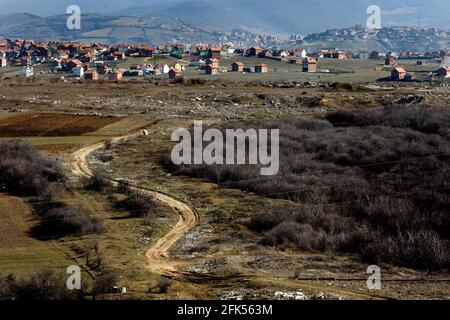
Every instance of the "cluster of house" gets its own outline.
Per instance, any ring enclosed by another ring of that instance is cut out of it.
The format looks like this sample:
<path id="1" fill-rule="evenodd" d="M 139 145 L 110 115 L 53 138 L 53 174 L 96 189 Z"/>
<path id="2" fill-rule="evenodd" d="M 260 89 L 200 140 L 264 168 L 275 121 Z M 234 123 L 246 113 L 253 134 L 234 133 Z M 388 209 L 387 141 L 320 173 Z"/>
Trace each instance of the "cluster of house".
<path id="1" fill-rule="evenodd" d="M 395 58 L 402 59 L 416 59 L 424 61 L 435 59 L 442 59 L 448 56 L 448 51 L 443 49 L 439 51 L 427 52 L 423 52 L 401 51 Z M 353 55 L 353 58 L 358 58 L 361 60 L 375 60 L 384 59 L 388 56 L 393 55 L 390 53 L 386 53 L 375 51 L 370 52 L 363 50 Z"/>
<path id="2" fill-rule="evenodd" d="M 180 49 L 175 46 L 161 46 L 154 48 L 147 45 L 117 45 L 109 47 L 102 44 L 86 44 L 75 42 L 42 41 L 26 40 L 18 40 L 0 39 L 0 67 L 6 67 L 7 65 L 22 66 L 21 75 L 28 77 L 33 75 L 33 65 L 44 63 L 48 63 L 52 66 L 54 71 L 60 71 L 70 73 L 74 76 L 88 80 L 98 80 L 100 75 L 108 75 L 109 79 L 118 81 L 122 80 L 124 76 L 141 76 L 145 74 L 168 74 L 171 68 L 167 65 L 153 65 L 149 64 L 137 65 L 132 65 L 129 70 L 122 70 L 110 68 L 107 62 L 124 59 L 127 57 L 141 57 L 168 56 Z"/>
<path id="3" fill-rule="evenodd" d="M 391 74 L 391 80 L 396 81 L 411 81 L 417 79 L 416 75 L 412 72 L 408 72 L 405 68 L 399 65 L 399 61 L 401 56 L 398 58 L 390 52 L 385 58 L 385 67 L 392 67 Z M 450 66 L 443 65 L 436 71 L 436 76 L 444 78 L 450 78 Z M 446 59 L 448 55 L 447 50 L 442 50 L 438 57 L 442 60 Z M 427 60 L 422 60 L 417 60 L 417 65 L 424 65 L 428 63 Z M 405 57 L 405 55 L 402 56 Z"/>
<path id="4" fill-rule="evenodd" d="M 228 71 L 229 67 L 224 67 L 219 64 L 224 59 L 232 56 L 255 57 L 275 60 L 300 66 L 300 71 L 314 73 L 318 71 L 317 65 L 318 59 L 341 59 L 358 58 L 363 60 L 368 59 L 384 59 L 386 67 L 392 67 L 392 80 L 414 80 L 416 76 L 398 65 L 401 58 L 418 58 L 418 64 L 425 64 L 430 58 L 444 59 L 449 56 L 446 50 L 422 54 L 415 52 L 401 52 L 399 56 L 391 53 L 386 54 L 375 51 L 371 52 L 364 51 L 354 54 L 333 48 L 321 49 L 310 52 L 303 48 L 289 49 L 269 49 L 258 47 L 253 47 L 245 49 L 235 48 L 232 44 L 216 45 L 196 45 L 174 44 L 158 46 L 154 48 L 147 45 L 118 45 L 108 46 L 100 43 L 86 44 L 77 42 L 18 40 L 0 39 L 0 67 L 11 65 L 22 66 L 22 76 L 29 77 L 33 75 L 33 64 L 46 63 L 50 64 L 55 72 L 67 72 L 78 78 L 83 78 L 87 80 L 97 80 L 101 77 L 114 81 L 119 81 L 126 77 L 130 77 L 167 75 L 171 80 L 181 76 L 187 65 L 203 70 L 205 74 L 212 75 Z M 163 57 L 170 56 L 179 60 L 171 65 L 166 64 L 148 63 L 131 65 L 128 70 L 112 68 L 113 62 L 131 57 Z M 231 63 L 231 71 L 245 73 L 266 73 L 270 70 L 267 63 L 259 63 L 247 67 L 241 60 Z M 440 76 L 448 78 L 448 67 L 443 67 L 436 73 Z"/>
<path id="5" fill-rule="evenodd" d="M 266 58 L 286 62 L 292 64 L 297 64 L 302 65 L 302 70 L 305 72 L 317 72 L 317 58 L 308 55 L 305 49 L 300 48 L 292 50 L 269 50 L 258 47 L 252 47 L 245 50 L 239 49 L 233 50 L 227 47 L 225 51 L 219 47 L 208 48 L 204 47 L 196 47 L 192 53 L 194 57 L 191 61 L 190 65 L 205 71 L 206 74 L 211 75 L 217 74 L 220 72 L 228 72 L 228 67 L 219 67 L 219 63 L 223 57 L 230 54 L 251 57 Z M 252 73 L 265 73 L 269 72 L 269 66 L 265 63 L 258 63 L 252 66 L 247 66 L 241 61 L 236 61 L 231 64 L 231 72 Z"/>

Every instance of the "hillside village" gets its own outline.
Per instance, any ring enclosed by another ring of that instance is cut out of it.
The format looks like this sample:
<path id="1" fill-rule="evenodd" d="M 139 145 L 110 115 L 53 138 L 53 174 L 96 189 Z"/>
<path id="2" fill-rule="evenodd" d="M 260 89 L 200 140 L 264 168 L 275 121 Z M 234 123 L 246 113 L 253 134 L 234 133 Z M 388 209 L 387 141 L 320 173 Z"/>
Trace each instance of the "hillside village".
<path id="1" fill-rule="evenodd" d="M 431 51 L 349 50 L 337 47 L 309 48 L 299 36 L 292 36 L 289 45 L 240 45 L 228 42 L 141 44 L 107 44 L 100 42 L 19 40 L 0 37 L 0 229 L 0 301 L 49 296 L 53 299 L 120 300 L 258 300 L 441 299 L 450 293 L 450 240 L 448 236 L 450 161 L 446 151 L 450 150 L 450 51 L 444 47 Z M 194 153 L 198 120 L 204 124 L 203 142 L 207 142 L 209 129 L 216 129 L 213 145 L 230 132 L 244 132 L 243 140 L 248 146 L 242 154 L 252 157 L 252 142 L 265 140 L 263 135 L 253 140 L 251 132 L 264 133 L 267 128 L 279 132 L 264 149 L 257 157 L 279 154 L 279 174 L 261 177 L 259 164 L 230 165 L 188 164 L 176 165 L 172 156 L 177 145 L 173 133 L 194 131 Z M 66 285 L 67 266 L 81 266 L 84 291 L 63 291 L 58 283 Z M 382 266 L 384 285 L 377 292 L 367 287 L 368 266 Z M 40 284 L 49 283 L 41 294 Z"/>
<path id="2" fill-rule="evenodd" d="M 298 46 L 292 49 L 253 47 L 237 47 L 231 43 L 218 45 L 206 45 L 166 44 L 153 47 L 146 44 L 132 45 L 123 44 L 110 46 L 98 43 L 89 44 L 76 42 L 21 40 L 0 39 L 0 67 L 20 67 L 20 76 L 29 78 L 44 74 L 34 72 L 34 66 L 45 65 L 49 67 L 48 74 L 60 75 L 64 78 L 82 79 L 90 81 L 105 80 L 116 81 L 144 77 L 154 79 L 178 81 L 176 80 L 182 78 L 186 69 L 197 70 L 199 75 L 203 74 L 211 76 L 231 72 L 239 74 L 260 74 L 277 72 L 276 68 L 269 68 L 269 61 L 276 61 L 289 66 L 289 71 L 319 74 L 327 74 L 333 72 L 328 69 L 322 69 L 317 66 L 320 61 L 331 60 L 379 61 L 379 65 L 374 68 L 374 72 L 381 71 L 390 72 L 391 76 L 380 80 L 407 81 L 432 80 L 438 78 L 450 78 L 450 66 L 446 63 L 450 53 L 446 49 L 430 52 L 417 52 L 403 51 L 398 54 L 390 52 L 366 51 L 351 52 L 332 48 L 309 50 Z M 415 60 L 417 66 L 425 66 L 430 63 L 438 64 L 440 67 L 419 77 L 404 66 L 402 60 Z M 120 61 L 132 62 L 125 68 L 120 67 Z M 254 58 L 252 64 L 245 63 L 244 58 Z M 133 62 L 133 58 L 142 58 L 138 61 Z"/>
<path id="3" fill-rule="evenodd" d="M 312 33 L 304 37 L 299 35 L 292 35 L 287 43 L 296 43 L 310 48 L 314 48 L 325 44 L 340 43 L 348 48 L 383 48 L 384 50 L 401 51 L 399 48 L 406 50 L 417 51 L 423 51 L 427 56 L 431 56 L 433 51 L 437 51 L 443 47 L 448 47 L 450 42 L 450 31 L 436 28 L 402 27 L 386 27 L 379 29 L 370 29 L 361 25 L 357 25 L 353 27 L 338 29 L 330 29 L 323 32 Z"/>

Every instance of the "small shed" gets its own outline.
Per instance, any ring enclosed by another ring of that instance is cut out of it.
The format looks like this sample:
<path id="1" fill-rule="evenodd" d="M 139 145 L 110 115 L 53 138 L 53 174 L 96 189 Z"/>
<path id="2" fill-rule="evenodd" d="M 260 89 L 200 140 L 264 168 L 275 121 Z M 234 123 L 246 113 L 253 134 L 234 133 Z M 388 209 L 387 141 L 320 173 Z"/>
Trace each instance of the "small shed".
<path id="1" fill-rule="evenodd" d="M 113 72 L 109 74 L 109 80 L 112 81 L 119 81 L 123 80 L 123 73 L 120 71 L 113 71 Z"/>
<path id="2" fill-rule="evenodd" d="M 218 73 L 218 68 L 213 66 L 214 65 L 207 65 L 205 68 L 205 70 L 206 74 L 211 75 L 217 75 Z"/>
<path id="3" fill-rule="evenodd" d="M 259 65 L 255 65 L 255 73 L 267 73 L 268 71 L 268 65 L 266 64 L 257 64 Z"/>
<path id="4" fill-rule="evenodd" d="M 168 73 L 169 75 L 169 79 L 171 79 L 172 80 L 177 78 L 181 76 L 182 74 L 182 72 L 174 68 L 171 68 Z"/>
<path id="5" fill-rule="evenodd" d="M 233 73 L 234 72 L 243 72 L 244 70 L 244 63 L 239 61 L 237 62 L 235 62 L 231 65 Z"/>
<path id="6" fill-rule="evenodd" d="M 317 71 L 317 60 L 314 58 L 309 57 L 303 60 L 302 68 L 303 72 L 314 73 L 318 72 Z"/>
<path id="7" fill-rule="evenodd" d="M 446 78 L 450 78 L 450 67 L 448 66 L 444 67 L 441 67 L 437 72 L 437 76 L 440 77 Z"/>
<path id="8" fill-rule="evenodd" d="M 402 67 L 396 67 L 398 68 L 394 68 L 391 73 L 391 79 L 395 81 L 397 81 L 404 80 L 407 74 L 406 70 Z"/>
<path id="9" fill-rule="evenodd" d="M 88 80 L 97 81 L 99 78 L 98 72 L 97 72 L 93 70 L 89 70 L 85 72 L 84 75 L 85 80 Z"/>
<path id="10" fill-rule="evenodd" d="M 76 77 L 79 77 L 80 78 L 84 76 L 84 68 L 82 67 L 76 67 L 72 69 L 72 75 Z"/>

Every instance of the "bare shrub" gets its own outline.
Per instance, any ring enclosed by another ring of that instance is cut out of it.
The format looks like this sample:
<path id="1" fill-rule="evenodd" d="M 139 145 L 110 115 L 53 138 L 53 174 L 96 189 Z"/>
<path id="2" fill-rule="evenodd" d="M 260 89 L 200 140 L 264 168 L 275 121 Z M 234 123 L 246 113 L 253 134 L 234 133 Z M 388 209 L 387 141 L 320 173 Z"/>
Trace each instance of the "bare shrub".
<path id="1" fill-rule="evenodd" d="M 100 251 L 100 242 L 97 240 L 86 244 L 82 249 L 81 247 L 81 254 L 83 254 L 86 260 L 86 265 L 92 270 L 100 270 L 103 266 L 103 256 Z"/>
<path id="2" fill-rule="evenodd" d="M 184 80 L 184 85 L 188 86 L 201 85 L 205 84 L 207 82 L 203 79 L 197 78 L 189 78 Z"/>
<path id="3" fill-rule="evenodd" d="M 388 107 L 378 110 L 339 111 L 327 114 L 326 119 L 331 122 L 334 126 L 372 126 L 377 125 L 388 126 L 398 128 L 408 128 L 422 132 L 438 134 L 443 130 L 450 127 L 450 111 L 448 108 L 440 107 L 406 106 L 396 106 L 394 107 Z"/>
<path id="4" fill-rule="evenodd" d="M 126 199 L 118 203 L 119 206 L 126 208 L 130 212 L 130 216 L 135 217 L 146 217 L 146 219 L 153 215 L 156 211 L 157 206 L 155 201 L 144 193 L 140 191 L 129 191 Z"/>
<path id="5" fill-rule="evenodd" d="M 430 270 L 448 269 L 450 266 L 449 242 L 444 240 L 435 232 L 428 230 L 423 230 L 416 232 L 409 231 L 405 233 L 401 233 L 396 236 L 390 236 L 377 232 L 373 240 L 364 243 L 360 253 L 364 261 L 371 263 L 388 262 L 398 265 Z"/>
<path id="6" fill-rule="evenodd" d="M 170 80 L 170 83 L 173 84 L 183 84 L 185 82 L 184 77 L 185 76 L 179 76 L 175 77 L 176 78 Z"/>
<path id="7" fill-rule="evenodd" d="M 169 279 L 165 278 L 160 278 L 156 284 L 156 287 L 159 291 L 159 293 L 167 293 L 169 290 L 171 286 L 171 282 Z"/>
<path id="8" fill-rule="evenodd" d="M 66 283 L 66 278 L 64 274 L 58 274 L 48 270 L 44 270 L 32 274 L 28 277 L 24 278 L 17 278 L 13 275 L 9 275 L 5 277 L 0 277 L 0 300 L 73 300 L 81 297 L 80 292 L 68 290 Z"/>
<path id="9" fill-rule="evenodd" d="M 285 221 L 289 219 L 289 216 L 286 212 L 274 210 L 266 214 L 261 214 L 252 216 L 249 221 L 246 225 L 250 229 L 257 232 L 263 232 L 268 231 L 272 229 L 276 226 Z"/>
<path id="10" fill-rule="evenodd" d="M 174 165 L 168 156 L 162 158 L 161 162 L 165 168 L 175 174 L 209 179 L 226 187 L 237 188 L 267 197 L 287 199 L 303 205 L 292 210 L 281 208 L 252 217 L 247 224 L 248 228 L 261 234 L 263 244 L 284 247 L 294 247 L 300 250 L 333 250 L 360 254 L 362 260 L 388 263 L 422 269 L 448 269 L 450 265 L 449 243 L 450 227 L 450 195 L 448 191 L 450 178 L 450 111 L 446 108 L 400 106 L 374 110 L 339 111 L 326 115 L 324 120 L 319 119 L 279 120 L 252 125 L 251 128 L 280 129 L 280 170 L 278 175 L 265 180 L 261 178 L 258 166 L 240 165 Z M 228 128 L 248 128 L 250 125 L 233 125 Z"/>
<path id="11" fill-rule="evenodd" d="M 112 185 L 111 181 L 106 178 L 102 175 L 98 173 L 93 173 L 95 174 L 86 179 L 84 184 L 86 189 L 103 192 L 103 191 L 112 189 Z"/>
<path id="12" fill-rule="evenodd" d="M 92 217 L 85 213 L 60 203 L 41 204 L 33 204 L 35 210 L 41 220 L 40 224 L 32 229 L 32 234 L 35 236 L 51 239 L 73 234 L 76 235 L 81 235 L 93 233 L 103 233 L 105 228 L 101 220 L 96 217 Z"/>
<path id="13" fill-rule="evenodd" d="M 105 163 L 110 162 L 114 159 L 114 155 L 113 154 L 109 154 L 103 153 L 98 156 L 99 160 Z"/>
<path id="14" fill-rule="evenodd" d="M 115 286 L 116 286 L 119 280 L 119 276 L 117 272 L 115 270 L 109 269 L 104 269 L 99 275 L 95 277 L 94 289 L 94 293 L 97 295 L 102 295 L 110 293 L 112 293 L 114 285 Z"/>
<path id="15" fill-rule="evenodd" d="M 31 144 L 17 140 L 0 142 L 0 187 L 11 193 L 22 196 L 33 196 L 42 195 L 49 191 L 50 186 L 50 182 L 59 180 L 63 178 L 63 174 L 60 164 L 57 160 L 45 155 L 41 153 L 34 147 Z"/>
<path id="16" fill-rule="evenodd" d="M 130 186 L 129 182 L 128 181 L 120 180 L 118 183 L 117 187 L 117 191 L 118 193 L 127 194 L 131 192 L 132 192 Z"/>
<path id="17" fill-rule="evenodd" d="M 289 246 L 291 245 L 300 250 L 306 250 L 310 251 L 325 247 L 325 235 L 323 232 L 317 231 L 309 224 L 301 224 L 291 221 L 287 221 L 279 224 L 269 231 L 265 235 L 261 242 L 262 244 L 272 246 Z"/>
<path id="18" fill-rule="evenodd" d="M 114 144 L 113 143 L 113 139 L 111 138 L 107 139 L 105 142 L 105 146 L 106 150 L 111 150 Z"/>

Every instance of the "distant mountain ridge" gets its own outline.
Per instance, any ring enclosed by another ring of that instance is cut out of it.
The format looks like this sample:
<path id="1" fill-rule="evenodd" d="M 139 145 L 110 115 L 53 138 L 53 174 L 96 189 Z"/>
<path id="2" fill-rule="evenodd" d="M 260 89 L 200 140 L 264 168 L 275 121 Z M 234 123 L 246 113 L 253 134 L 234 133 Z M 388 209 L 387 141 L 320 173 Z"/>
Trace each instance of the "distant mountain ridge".
<path id="1" fill-rule="evenodd" d="M 0 37 L 43 40 L 60 40 L 89 42 L 98 42 L 110 44 L 121 43 L 148 43 L 153 45 L 176 41 L 180 41 L 184 39 L 195 42 L 209 41 L 213 41 L 217 40 L 215 35 L 185 23 L 180 20 L 157 17 L 145 19 L 136 17 L 114 16 L 95 14 L 90 14 L 82 15 L 82 26 L 81 30 L 68 30 L 66 27 L 66 15 L 53 16 L 44 18 L 24 13 L 25 14 L 15 14 L 4 16 L 0 25 Z"/>
<path id="2" fill-rule="evenodd" d="M 321 31 L 332 28 L 342 28 L 357 24 L 365 24 L 368 16 L 366 10 L 369 5 L 376 4 L 381 7 L 383 26 L 403 25 L 416 26 L 450 28 L 450 2 L 446 0 L 331 0 L 180 0 L 123 0 L 119 1 L 109 0 L 20 0 L 2 0 L 2 13 L 28 12 L 42 16 L 63 15 L 70 4 L 78 4 L 83 13 L 94 12 L 102 15 L 123 16 L 131 16 L 141 18 L 160 17 L 170 19 L 178 18 L 189 24 L 197 26 L 207 31 L 216 30 L 221 31 L 235 29 L 247 30 L 255 33 L 278 34 L 304 34 Z M 0 29 L 3 22 L 0 20 Z"/>
<path id="3" fill-rule="evenodd" d="M 151 16 L 178 17 L 189 23 L 194 22 L 198 25 L 221 29 L 238 28 L 254 32 L 275 33 L 298 33 L 303 34 L 320 31 L 331 28 L 340 28 L 358 24 L 365 24 L 368 18 L 367 9 L 369 5 L 376 4 L 380 6 L 382 11 L 382 21 L 385 26 L 399 25 L 430 26 L 450 28 L 450 22 L 446 17 L 450 17 L 450 2 L 446 0 L 379 0 L 375 1 L 371 0 L 266 0 L 189 0 L 187 1 L 173 1 L 165 5 L 157 4 L 121 10 L 121 14 L 143 17 Z"/>
<path id="4" fill-rule="evenodd" d="M 119 43 L 148 43 L 152 45 L 171 42 L 198 43 L 215 43 L 235 40 L 239 43 L 258 44 L 260 39 L 257 34 L 275 34 L 286 38 L 290 34 L 307 34 L 332 29 L 341 29 L 357 24 L 364 26 L 368 16 L 366 12 L 367 6 L 374 0 L 296 0 L 246 0 L 124 0 L 120 2 L 108 0 L 93 1 L 83 0 L 77 2 L 82 8 L 82 29 L 71 31 L 66 28 L 67 15 L 64 6 L 74 1 L 70 0 L 24 0 L 32 9 L 36 4 L 45 2 L 49 8 L 49 12 L 62 11 L 59 15 L 44 17 L 29 13 L 17 13 L 0 16 L 0 37 L 51 40 L 73 40 L 86 42 Z M 430 0 L 426 2 L 419 0 L 377 0 L 382 9 L 382 25 L 418 25 L 439 27 L 450 30 L 450 22 L 446 17 L 450 16 L 450 2 L 446 0 Z M 396 43 L 387 36 L 370 37 L 365 40 L 339 37 L 307 42 L 306 47 L 337 47 L 348 50 L 355 48 L 388 48 L 394 50 L 412 50 L 430 46 L 421 46 L 420 38 Z M 446 38 L 434 37 L 438 41 L 436 46 L 445 46 L 447 42 Z M 106 13 L 84 13 L 86 8 L 99 12 L 102 7 Z M 7 4 L 17 2 L 12 0 L 1 0 Z M 238 36 L 231 30 L 238 30 Z"/>

